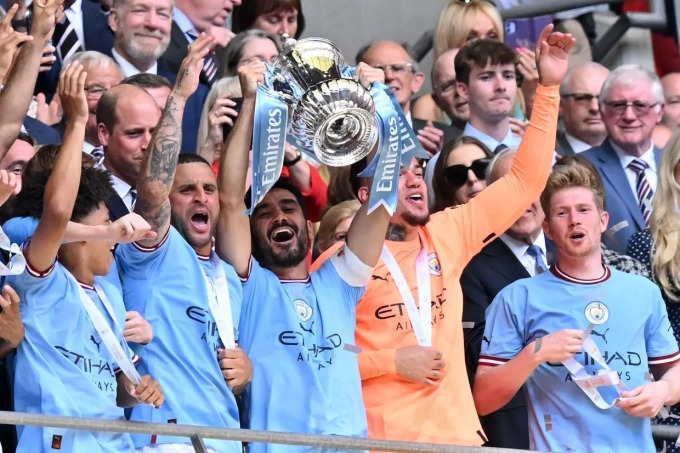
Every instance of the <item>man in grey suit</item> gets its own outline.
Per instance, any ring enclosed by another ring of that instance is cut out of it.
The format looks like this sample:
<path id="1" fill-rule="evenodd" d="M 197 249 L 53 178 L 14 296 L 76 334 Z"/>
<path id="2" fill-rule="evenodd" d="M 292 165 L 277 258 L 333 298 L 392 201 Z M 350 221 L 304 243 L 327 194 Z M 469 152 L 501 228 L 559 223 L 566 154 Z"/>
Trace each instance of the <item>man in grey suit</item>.
<path id="1" fill-rule="evenodd" d="M 661 150 L 655 147 L 652 138 L 653 129 L 661 120 L 664 108 L 664 99 L 662 86 L 656 74 L 639 65 L 624 65 L 612 71 L 603 86 L 600 95 L 600 110 L 608 136 L 601 146 L 593 148 L 583 153 L 595 166 L 603 178 L 611 227 L 603 237 L 605 245 L 624 254 L 629 238 L 634 232 L 647 228 L 652 206 L 652 201 L 657 185 L 657 174 L 661 159 Z"/>
<path id="2" fill-rule="evenodd" d="M 609 70 L 600 64 L 593 62 L 588 62 L 569 71 L 561 85 L 560 90 L 561 99 L 560 106 L 560 114 L 564 127 L 564 131 L 557 134 L 556 151 L 561 156 L 573 155 L 587 150 L 594 146 L 600 146 L 607 136 L 607 131 L 602 120 L 599 107 L 599 94 L 604 83 L 609 74 Z"/>

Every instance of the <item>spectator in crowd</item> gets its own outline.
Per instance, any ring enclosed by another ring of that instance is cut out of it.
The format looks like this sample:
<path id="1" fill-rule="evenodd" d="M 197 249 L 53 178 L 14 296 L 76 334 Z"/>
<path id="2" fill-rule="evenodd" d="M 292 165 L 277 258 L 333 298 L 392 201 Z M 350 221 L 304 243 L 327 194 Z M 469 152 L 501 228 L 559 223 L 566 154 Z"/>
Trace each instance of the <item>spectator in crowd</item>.
<path id="1" fill-rule="evenodd" d="M 475 404 L 480 415 L 485 415 L 502 408 L 525 385 L 529 416 L 530 446 L 532 450 L 551 451 L 565 450 L 584 451 L 618 450 L 656 451 L 652 440 L 650 417 L 655 417 L 664 404 L 675 404 L 680 398 L 680 354 L 659 289 L 646 279 L 611 269 L 602 263 L 600 236 L 607 229 L 608 216 L 604 208 L 605 190 L 586 168 L 577 164 L 556 166 L 541 197 L 541 203 L 546 215 L 544 230 L 547 237 L 555 242 L 557 263 L 549 270 L 536 277 L 517 281 L 500 292 L 489 308 L 479 364 L 474 385 Z M 617 351 L 626 351 L 639 357 L 638 361 L 604 361 L 597 357 L 612 357 Z M 647 376 L 649 368 L 657 381 L 649 383 Z M 591 430 L 589 426 L 602 426 L 608 429 Z M 592 379 L 599 379 L 600 383 L 590 387 Z M 618 379 L 606 380 L 613 373 Z"/>
<path id="2" fill-rule="evenodd" d="M 635 233 L 631 237 L 627 247 L 627 253 L 643 262 L 651 273 L 654 281 L 661 289 L 671 325 L 676 335 L 680 332 L 680 286 L 678 275 L 680 275 L 680 255 L 678 251 L 678 234 L 680 222 L 680 215 L 677 208 L 680 204 L 678 185 L 680 178 L 678 170 L 680 161 L 680 133 L 676 132 L 668 143 L 663 155 L 658 173 L 658 189 L 653 202 L 654 207 L 650 220 L 650 227 Z M 680 406 L 672 406 L 670 417 L 657 421 L 662 424 L 679 425 Z M 667 451 L 676 453 L 679 448 L 667 441 Z"/>
<path id="3" fill-rule="evenodd" d="M 139 198 L 134 210 L 148 220 L 157 237 L 123 245 L 116 248 L 116 259 L 123 284 L 126 308 L 136 310 L 152 321 L 155 332 L 154 340 L 145 347 L 141 355 L 140 369 L 156 374 L 164 384 L 168 402 L 158 410 L 148 406 L 137 406 L 131 411 L 130 420 L 163 423 L 173 420 L 179 424 L 234 428 L 240 426 L 235 394 L 240 394 L 252 378 L 252 365 L 242 349 L 236 346 L 241 296 L 240 284 L 234 270 L 219 259 L 212 250 L 212 242 L 219 213 L 217 183 L 208 163 L 196 155 L 180 154 L 181 124 L 184 105 L 197 88 L 203 63 L 213 39 L 202 35 L 191 47 L 183 63 L 165 109 L 154 131 L 153 140 L 147 152 L 143 154 L 138 182 Z M 160 447 L 170 451 L 185 448 L 189 439 L 166 436 L 133 435 L 134 446 L 139 449 Z M 214 451 L 241 453 L 241 442 L 205 439 L 206 446 Z M 155 108 L 154 100 L 140 88 L 134 88 L 142 92 L 137 95 L 138 103 L 144 95 Z"/>
<path id="4" fill-rule="evenodd" d="M 609 74 L 609 70 L 598 63 L 590 62 L 570 70 L 560 89 L 561 99 L 560 116 L 564 126 L 564 132 L 558 132 L 556 152 L 562 156 L 567 156 L 582 152 L 596 146 L 600 146 L 607 136 L 607 131 L 603 122 L 599 104 L 599 96 L 602 86 Z"/>
<path id="5" fill-rule="evenodd" d="M 110 56 L 113 45 L 113 33 L 108 24 L 106 13 L 101 8 L 101 4 L 95 0 L 81 0 L 79 1 L 66 1 L 64 5 L 64 18 L 56 25 L 51 41 L 55 49 L 56 60 L 49 71 L 41 72 L 37 80 L 36 93 L 44 94 L 48 103 L 56 91 L 60 73 L 64 64 L 68 63 L 75 53 L 85 51 L 95 51 Z"/>
<path id="6" fill-rule="evenodd" d="M 167 78 L 159 75 L 147 73 L 140 73 L 127 77 L 121 81 L 121 84 L 135 86 L 144 89 L 155 101 L 160 111 L 162 111 L 165 107 L 173 86 Z"/>
<path id="7" fill-rule="evenodd" d="M 131 407 L 139 403 L 160 407 L 165 399 L 159 383 L 148 375 L 139 378 L 134 368 L 135 356 L 125 343 L 117 319 L 124 319 L 122 299 L 118 287 L 96 277 L 108 274 L 112 258 L 109 251 L 114 244 L 106 240 L 61 244 L 69 220 L 87 225 L 104 226 L 109 223 L 107 210 L 103 203 L 111 189 L 110 180 L 104 172 L 91 168 L 81 168 L 82 147 L 88 110 L 84 87 L 85 75 L 79 63 L 66 66 L 60 77 L 59 97 L 72 114 L 53 171 L 37 173 L 26 183 L 20 196 L 29 216 L 40 219 L 37 229 L 24 249 L 28 270 L 10 280 L 24 303 L 22 316 L 27 336 L 17 351 L 16 372 L 22 379 L 15 379 L 15 404 L 18 411 L 109 419 L 123 419 L 123 407 Z M 130 434 L 69 430 L 45 427 L 23 427 L 18 432 L 20 451 L 40 451 L 62 447 L 75 451 L 103 451 L 132 449 Z M 46 2 L 35 15 L 41 30 L 52 26 L 58 3 Z M 149 233 L 149 224 L 130 225 L 129 239 L 141 239 Z"/>
<path id="8" fill-rule="evenodd" d="M 273 63 L 279 55 L 281 48 L 280 40 L 273 34 L 257 29 L 249 29 L 237 34 L 224 49 L 218 51 L 217 56 L 219 63 L 219 77 L 236 76 L 238 72 L 238 68 L 245 64 L 256 59 L 266 63 Z"/>
<path id="9" fill-rule="evenodd" d="M 281 35 L 286 34 L 293 38 L 298 39 L 304 31 L 305 25 L 305 19 L 302 10 L 302 5 L 300 0 L 259 0 L 257 1 L 246 1 L 234 9 L 232 20 L 232 31 L 237 34 L 250 29 L 255 28 L 276 35 Z"/>
<path id="10" fill-rule="evenodd" d="M 449 207 L 467 203 L 471 199 L 478 195 L 487 185 L 485 180 L 487 168 L 493 154 L 482 142 L 472 137 L 464 136 L 456 140 L 447 143 L 435 163 L 430 162 L 427 166 L 434 165 L 432 185 L 433 200 L 430 204 L 432 213 L 441 211 Z M 430 191 L 428 186 L 428 201 Z"/>
<path id="11" fill-rule="evenodd" d="M 583 153 L 595 166 L 600 174 L 604 183 L 611 229 L 603 238 L 604 243 L 613 250 L 624 253 L 631 234 L 647 228 L 652 210 L 652 200 L 657 187 L 657 168 L 660 163 L 662 151 L 654 146 L 652 139 L 652 132 L 662 117 L 664 105 L 662 86 L 655 74 L 639 65 L 623 65 L 612 71 L 603 85 L 600 95 L 600 109 L 608 136 L 601 146 L 593 148 Z"/>
<path id="12" fill-rule="evenodd" d="M 211 163 L 216 174 L 219 167 L 219 157 L 223 150 L 224 142 L 238 114 L 234 108 L 238 104 L 234 99 L 242 98 L 241 89 L 237 76 L 220 78 L 213 84 L 204 105 L 198 130 L 198 143 L 199 155 Z"/>
<path id="13" fill-rule="evenodd" d="M 316 244 L 319 254 L 324 252 L 336 243 L 344 243 L 346 239 L 348 231 L 353 219 L 360 207 L 359 200 L 349 200 L 333 206 L 326 211 L 320 223 L 317 235 L 317 242 Z"/>
<path id="14" fill-rule="evenodd" d="M 115 34 L 115 41 L 111 52 L 122 71 L 123 77 L 129 77 L 141 73 L 157 74 L 166 78 L 172 83 L 176 78 L 176 73 L 168 69 L 165 60 L 158 60 L 166 51 L 171 39 L 173 0 L 115 0 L 109 15 L 109 22 Z M 200 85 L 195 94 L 191 96 L 186 105 L 182 127 L 185 132 L 182 144 L 182 150 L 197 153 L 196 132 L 200 122 L 201 111 L 209 90 L 206 85 Z M 159 107 L 164 108 L 164 104 Z"/>
<path id="15" fill-rule="evenodd" d="M 440 123 L 435 127 L 434 123 L 412 118 L 410 107 L 413 95 L 419 91 L 424 81 L 424 74 L 419 70 L 416 62 L 405 47 L 393 41 L 380 41 L 365 46 L 359 50 L 356 59 L 357 63 L 362 62 L 376 68 L 382 69 L 385 74 L 385 84 L 389 87 L 404 113 L 408 122 L 416 133 L 423 148 L 431 155 L 437 153 L 447 139 L 447 134 L 454 134 L 453 130 Z"/>
<path id="16" fill-rule="evenodd" d="M 680 73 L 670 73 L 661 78 L 665 103 L 664 111 L 662 119 L 662 124 L 668 127 L 673 131 L 677 130 L 680 125 Z"/>
<path id="17" fill-rule="evenodd" d="M 110 88 L 119 84 L 123 77 L 119 66 L 112 58 L 102 53 L 94 51 L 87 51 L 74 54 L 68 63 L 76 62 L 82 65 L 87 75 L 85 86 L 87 97 L 89 113 L 83 150 L 87 154 L 93 155 L 96 160 L 101 160 L 103 156 L 102 146 L 98 134 L 96 116 L 97 105 L 103 94 Z M 62 106 L 59 98 L 56 95 L 51 104 L 57 104 L 56 109 L 50 108 L 51 117 L 45 119 L 46 123 L 52 124 L 63 134 L 70 116 L 70 112 Z"/>
<path id="18" fill-rule="evenodd" d="M 137 197 L 137 184 L 143 159 L 146 154 L 161 113 L 155 101 L 144 89 L 129 85 L 119 85 L 107 91 L 98 103 L 97 112 L 97 119 L 99 139 L 103 146 L 104 158 L 101 164 L 111 175 L 115 192 L 107 202 L 112 218 L 117 219 L 132 211 Z"/>
<path id="19" fill-rule="evenodd" d="M 402 170 L 397 210 L 390 220 L 382 259 L 374 271 L 366 293 L 357 307 L 357 345 L 361 350 L 359 363 L 370 436 L 376 438 L 469 445 L 480 445 L 486 442 L 477 418 L 466 374 L 463 350 L 463 331 L 460 324 L 462 305 L 460 287 L 457 283 L 464 266 L 490 239 L 506 230 L 540 193 L 549 174 L 557 124 L 558 102 L 558 86 L 566 72 L 568 53 L 573 43 L 571 36 L 551 33 L 552 25 L 542 31 L 536 63 L 542 76 L 532 120 L 509 173 L 468 203 L 456 209 L 448 209 L 429 216 L 426 202 L 427 194 L 422 178 L 422 169 L 414 161 L 409 172 Z M 368 181 L 355 178 L 360 200 L 365 202 L 368 195 Z M 485 68 L 494 63 L 493 56 L 477 54 L 478 66 Z M 415 294 L 419 295 L 417 306 L 414 298 Z"/>
<path id="20" fill-rule="evenodd" d="M 31 136 L 25 133 L 21 132 L 15 141 L 4 156 L 0 160 L 0 170 L 4 170 L 15 174 L 20 177 L 26 164 L 35 154 L 35 141 Z"/>
<path id="21" fill-rule="evenodd" d="M 459 49 L 455 48 L 446 50 L 437 58 L 433 64 L 431 76 L 433 87 L 432 98 L 437 107 L 443 111 L 446 116 L 447 122 L 451 122 L 451 127 L 458 129 L 460 135 L 469 117 L 468 102 L 461 97 L 456 88 L 457 82 L 456 78 L 454 61 Z M 418 118 L 415 112 L 416 101 L 413 106 L 414 114 Z"/>
<path id="22" fill-rule="evenodd" d="M 239 69 L 243 98 L 243 106 L 221 158 L 219 179 L 220 207 L 216 244 L 218 254 L 234 266 L 243 283 L 243 306 L 241 311 L 239 343 L 253 360 L 255 377 L 244 400 L 246 427 L 257 429 L 365 437 L 367 433 L 356 355 L 350 352 L 354 338 L 356 306 L 378 260 L 389 217 L 385 210 L 377 209 L 369 215 L 365 205 L 358 211 L 347 234 L 346 244 L 317 271 L 310 273 L 307 261 L 312 234 L 311 223 L 305 218 L 302 197 L 298 189 L 285 178 L 280 179 L 253 210 L 249 219 L 244 215 L 245 183 L 253 126 L 257 84 L 263 80 L 265 67 L 262 62 L 254 61 Z M 357 68 L 358 79 L 365 86 L 382 79 L 382 71 L 360 64 Z M 249 452 L 288 452 L 291 447 L 253 443 L 249 445 Z"/>
<path id="23" fill-rule="evenodd" d="M 170 43 L 162 58 L 164 67 L 173 74 L 178 74 L 181 63 L 187 54 L 187 47 L 197 39 L 201 33 L 211 36 L 215 39 L 215 45 L 219 47 L 225 47 L 234 34 L 224 26 L 225 22 L 235 6 L 239 6 L 242 0 L 176 0 L 173 12 L 173 18 Z M 209 86 L 214 82 L 218 67 L 214 54 L 210 53 L 205 59 L 200 82 Z"/>
<path id="24" fill-rule="evenodd" d="M 453 59 L 457 50 L 468 42 L 478 39 L 488 39 L 502 41 L 504 32 L 503 21 L 498 11 L 491 2 L 485 1 L 468 2 L 468 3 L 452 1 L 441 12 L 433 40 L 433 53 L 434 57 L 433 70 L 434 76 L 435 65 L 443 63 L 446 70 L 454 74 L 453 79 L 455 79 Z M 433 75 L 433 95 L 426 94 L 413 101 L 412 107 L 414 117 L 426 120 L 446 122 L 445 109 L 437 103 L 436 96 L 437 87 Z M 439 62 L 447 51 L 453 51 L 454 55 Z M 456 93 L 454 82 L 452 94 Z M 467 116 L 462 120 L 467 121 Z"/>

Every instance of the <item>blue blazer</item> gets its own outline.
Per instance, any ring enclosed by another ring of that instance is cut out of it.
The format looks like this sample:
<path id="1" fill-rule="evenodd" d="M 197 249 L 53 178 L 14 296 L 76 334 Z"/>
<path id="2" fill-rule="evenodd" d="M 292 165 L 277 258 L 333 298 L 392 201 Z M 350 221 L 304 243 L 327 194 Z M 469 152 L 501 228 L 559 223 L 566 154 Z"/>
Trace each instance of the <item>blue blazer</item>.
<path id="1" fill-rule="evenodd" d="M 84 38 L 84 46 L 86 50 L 97 51 L 106 55 L 111 56 L 111 51 L 114 44 L 114 34 L 108 24 L 108 16 L 101 8 L 101 4 L 95 0 L 82 0 L 81 6 Z M 58 57 L 50 70 L 39 74 L 35 89 L 35 93 L 43 92 L 50 101 L 56 90 L 59 74 L 62 68 L 62 63 Z"/>
<path id="2" fill-rule="evenodd" d="M 203 107 L 209 92 L 209 87 L 199 82 L 197 90 L 186 102 L 182 124 L 182 144 L 181 151 L 189 153 L 198 154 L 197 143 L 197 135 Z M 164 64 L 163 60 L 158 60 L 158 75 L 165 77 L 173 84 L 176 79 L 176 73 L 168 70 Z"/>
<path id="3" fill-rule="evenodd" d="M 27 116 L 24 120 L 23 124 L 28 134 L 32 136 L 39 145 L 54 144 L 61 143 L 61 137 L 58 131 L 52 127 L 49 126 L 36 119 Z"/>
<path id="4" fill-rule="evenodd" d="M 606 210 L 609 214 L 609 229 L 603 236 L 603 242 L 614 251 L 625 254 L 627 245 L 630 238 L 637 231 L 644 230 L 647 226 L 642 216 L 636 194 L 632 191 L 625 173 L 618 156 L 608 139 L 600 146 L 589 149 L 581 154 L 592 162 L 599 172 L 604 184 L 606 198 L 605 203 Z M 657 167 L 660 168 L 662 154 L 662 150 L 654 147 L 654 155 Z M 620 224 L 625 221 L 626 225 L 614 233 L 611 228 Z"/>

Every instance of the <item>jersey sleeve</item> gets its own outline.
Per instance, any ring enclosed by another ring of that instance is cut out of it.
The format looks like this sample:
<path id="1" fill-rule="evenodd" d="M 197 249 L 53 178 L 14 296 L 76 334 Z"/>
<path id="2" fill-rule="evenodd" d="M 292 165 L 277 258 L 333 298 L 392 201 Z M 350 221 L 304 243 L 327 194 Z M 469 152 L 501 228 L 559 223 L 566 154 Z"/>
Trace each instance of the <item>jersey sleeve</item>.
<path id="1" fill-rule="evenodd" d="M 522 316 L 526 299 L 524 289 L 513 284 L 500 291 L 487 310 L 486 317 L 486 322 L 479 361 L 479 365 L 496 366 L 506 363 L 519 354 L 525 345 L 524 330 L 524 320 Z"/>
<path id="2" fill-rule="evenodd" d="M 396 374 L 396 349 L 384 349 L 381 350 L 361 352 L 358 356 L 359 369 L 362 380 L 367 380 L 389 374 Z"/>
<path id="3" fill-rule="evenodd" d="M 364 296 L 366 287 L 363 285 L 358 286 L 360 282 L 356 281 L 356 277 L 348 278 L 346 273 L 344 277 L 342 272 L 356 272 L 345 269 L 341 272 L 332 258 L 322 264 L 316 273 L 320 278 L 321 286 L 324 290 L 335 291 L 340 295 L 342 300 L 348 304 L 352 312 L 354 312 L 359 301 Z M 346 261 L 343 266 L 348 264 Z"/>
<path id="4" fill-rule="evenodd" d="M 449 254 L 460 257 L 465 262 L 480 251 L 482 247 L 511 226 L 543 190 L 550 173 L 554 154 L 559 103 L 558 86 L 546 87 L 538 85 L 530 122 L 514 159 L 509 173 L 492 184 L 466 204 L 445 210 L 432 216 L 426 229 L 445 247 L 450 247 Z M 458 237 L 452 241 L 452 230 Z"/>
<path id="5" fill-rule="evenodd" d="M 145 247 L 137 243 L 131 243 L 119 244 L 116 248 L 116 262 L 120 269 L 120 274 L 125 276 L 125 278 L 135 278 L 135 273 L 139 273 L 140 277 L 149 270 L 149 266 L 160 262 L 165 256 L 172 242 L 173 228 L 170 227 L 161 241 L 153 247 Z"/>
<path id="6" fill-rule="evenodd" d="M 356 288 L 365 287 L 369 282 L 374 268 L 363 263 L 347 245 L 345 244 L 330 256 L 329 260 L 342 280 L 351 286 Z"/>
<path id="7" fill-rule="evenodd" d="M 659 289 L 655 286 L 653 289 L 654 294 L 651 302 L 652 312 L 645 326 L 645 340 L 649 366 L 663 366 L 665 367 L 673 365 L 680 361 L 680 353 L 678 349 L 678 344 L 668 317 L 667 311 Z"/>

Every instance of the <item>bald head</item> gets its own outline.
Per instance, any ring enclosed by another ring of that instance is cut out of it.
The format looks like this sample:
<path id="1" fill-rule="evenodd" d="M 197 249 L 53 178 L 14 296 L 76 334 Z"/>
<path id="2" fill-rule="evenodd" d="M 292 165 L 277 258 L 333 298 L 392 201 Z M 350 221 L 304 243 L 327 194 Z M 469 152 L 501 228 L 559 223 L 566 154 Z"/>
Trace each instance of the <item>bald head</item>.
<path id="1" fill-rule="evenodd" d="M 455 57 L 460 50 L 455 48 L 444 51 L 435 61 L 433 65 L 432 72 L 433 98 L 438 107 L 443 110 L 452 121 L 466 122 L 469 118 L 468 102 L 460 96 L 456 89 L 456 76 L 454 63 Z"/>
<path id="2" fill-rule="evenodd" d="M 420 72 L 418 72 L 416 63 L 402 45 L 393 41 L 380 41 L 370 45 L 367 49 L 359 54 L 358 60 L 374 67 L 379 67 L 385 71 L 385 84 L 390 87 L 400 105 L 406 114 L 409 112 L 410 102 L 413 95 L 420 90 L 424 81 L 424 75 Z"/>
<path id="3" fill-rule="evenodd" d="M 150 101 L 156 105 L 155 101 L 147 91 L 141 88 L 132 85 L 125 84 L 115 86 L 106 91 L 97 104 L 96 118 L 97 116 L 97 124 L 103 124 L 107 130 L 112 131 L 118 122 L 119 116 L 117 112 L 122 109 L 123 110 L 136 104 L 143 104 Z"/>
<path id="4" fill-rule="evenodd" d="M 507 149 L 498 153 L 492 160 L 487 170 L 487 176 L 486 180 L 488 185 L 493 183 L 508 173 L 512 165 L 513 160 L 516 154 L 516 151 L 511 149 Z"/>
<path id="5" fill-rule="evenodd" d="M 674 130 L 680 127 L 680 73 L 669 73 L 661 79 L 665 102 L 665 107 L 662 122 L 672 130 Z"/>

